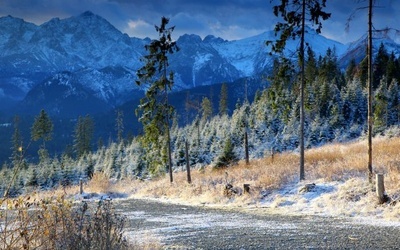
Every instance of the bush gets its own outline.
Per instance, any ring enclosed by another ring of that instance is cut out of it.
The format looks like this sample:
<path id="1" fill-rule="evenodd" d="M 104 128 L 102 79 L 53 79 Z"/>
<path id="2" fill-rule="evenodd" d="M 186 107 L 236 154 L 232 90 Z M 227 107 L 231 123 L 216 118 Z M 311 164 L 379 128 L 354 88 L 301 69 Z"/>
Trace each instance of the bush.
<path id="1" fill-rule="evenodd" d="M 131 249 L 123 235 L 125 222 L 125 218 L 115 212 L 110 200 L 101 200 L 97 203 L 91 203 L 83 202 L 77 205 L 60 197 L 54 200 L 46 199 L 42 199 L 38 201 L 31 201 L 29 197 L 12 200 L 2 200 L 2 209 L 0 212 L 0 249 L 97 249 Z"/>
<path id="2" fill-rule="evenodd" d="M 230 138 L 228 138 L 225 143 L 223 151 L 221 155 L 219 155 L 219 156 L 215 164 L 214 163 L 214 168 L 222 168 L 237 164 L 238 160 L 238 157 L 235 155 L 234 150 L 234 146 Z"/>

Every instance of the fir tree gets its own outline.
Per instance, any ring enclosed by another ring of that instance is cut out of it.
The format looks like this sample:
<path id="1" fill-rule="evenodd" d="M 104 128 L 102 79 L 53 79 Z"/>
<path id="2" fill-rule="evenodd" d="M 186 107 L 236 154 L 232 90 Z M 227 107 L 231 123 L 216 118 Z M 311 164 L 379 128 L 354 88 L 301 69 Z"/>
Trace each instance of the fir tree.
<path id="1" fill-rule="evenodd" d="M 202 120 L 205 121 L 210 119 L 213 113 L 211 101 L 206 97 L 203 97 L 201 104 Z"/>
<path id="2" fill-rule="evenodd" d="M 373 69 L 374 67 L 373 82 L 373 86 L 372 86 L 374 90 L 377 89 L 382 78 L 385 76 L 389 59 L 389 56 L 385 47 L 382 42 L 381 43 L 374 61 Z"/>
<path id="3" fill-rule="evenodd" d="M 226 83 L 224 83 L 221 85 L 221 89 L 219 99 L 219 113 L 221 116 L 229 114 L 228 113 L 228 87 Z"/>
<path id="4" fill-rule="evenodd" d="M 282 52 L 285 48 L 287 40 L 300 36 L 299 60 L 301 68 L 300 101 L 300 180 L 304 180 L 304 122 L 305 124 L 304 115 L 304 103 L 305 73 L 305 28 L 306 18 L 313 25 L 317 26 L 316 32 L 321 33 L 322 23 L 320 19 L 326 20 L 332 15 L 321 10 L 326 6 L 326 0 L 294 0 L 290 1 L 286 0 L 279 0 L 280 4 L 273 7 L 274 14 L 283 18 L 284 22 L 278 22 L 275 27 L 275 33 L 281 36 L 275 42 L 267 41 L 267 45 L 272 45 L 272 50 L 276 52 Z"/>
<path id="5" fill-rule="evenodd" d="M 166 146 L 168 151 L 168 166 L 170 178 L 170 182 L 173 182 L 172 169 L 172 163 L 170 133 L 170 122 L 173 111 L 173 107 L 168 103 L 168 91 L 173 87 L 173 72 L 169 72 L 169 76 L 167 79 L 168 61 L 168 55 L 179 50 L 176 44 L 172 39 L 171 35 L 175 27 L 166 28 L 169 22 L 168 18 L 162 17 L 160 27 L 156 26 L 156 30 L 159 34 L 159 40 L 152 40 L 150 44 L 144 47 L 150 53 L 143 58 L 145 65 L 137 71 L 138 81 L 135 82 L 140 86 L 147 84 L 149 85 L 146 92 L 146 96 L 140 101 L 140 105 L 137 111 L 141 113 L 139 120 L 142 122 L 144 131 L 143 140 L 143 145 L 150 151 L 156 150 L 160 153 Z M 160 137 L 166 137 L 166 145 L 160 142 Z M 149 160 L 154 162 L 154 158 Z"/>
<path id="6" fill-rule="evenodd" d="M 77 158 L 78 159 L 91 151 L 91 143 L 93 136 L 94 127 L 94 123 L 92 119 L 89 115 L 84 116 L 86 117 L 79 117 L 74 131 L 74 148 Z"/>
<path id="7" fill-rule="evenodd" d="M 50 118 L 44 110 L 42 109 L 39 115 L 35 117 L 35 120 L 31 129 L 31 137 L 33 141 L 42 140 L 42 148 L 45 149 L 45 142 L 50 140 L 52 139 L 53 125 L 53 124 Z"/>
<path id="8" fill-rule="evenodd" d="M 121 143 L 123 140 L 123 133 L 124 129 L 123 116 L 124 116 L 123 111 L 119 110 L 117 110 L 116 113 L 116 127 L 117 137 L 118 143 Z"/>
<path id="9" fill-rule="evenodd" d="M 225 142 L 225 144 L 222 152 L 219 156 L 215 164 L 214 163 L 214 168 L 219 168 L 228 167 L 237 163 L 238 161 L 238 159 L 234 152 L 234 146 L 230 138 L 228 137 Z"/>

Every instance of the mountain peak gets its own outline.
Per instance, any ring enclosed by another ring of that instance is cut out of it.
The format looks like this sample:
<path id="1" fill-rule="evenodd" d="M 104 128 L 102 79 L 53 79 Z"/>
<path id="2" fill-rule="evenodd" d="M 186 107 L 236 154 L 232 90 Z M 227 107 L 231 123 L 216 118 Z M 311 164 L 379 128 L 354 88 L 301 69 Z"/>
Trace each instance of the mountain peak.
<path id="1" fill-rule="evenodd" d="M 92 12 L 88 10 L 79 15 L 83 17 L 88 16 L 94 16 L 96 15 Z"/>
<path id="2" fill-rule="evenodd" d="M 199 35 L 191 34 L 185 34 L 179 37 L 177 42 L 180 43 L 186 42 L 193 43 L 201 43 L 202 41 L 201 37 Z"/>

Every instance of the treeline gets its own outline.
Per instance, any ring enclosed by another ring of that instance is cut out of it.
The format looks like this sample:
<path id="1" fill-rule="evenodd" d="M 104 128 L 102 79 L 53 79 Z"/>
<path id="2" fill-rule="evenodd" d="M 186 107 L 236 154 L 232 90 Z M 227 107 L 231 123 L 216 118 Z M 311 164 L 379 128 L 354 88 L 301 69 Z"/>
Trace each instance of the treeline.
<path id="1" fill-rule="evenodd" d="M 213 105 L 210 98 L 204 97 L 196 107 L 197 118 L 183 127 L 178 125 L 178 119 L 186 119 L 185 114 L 175 115 L 172 122 L 171 135 L 172 161 L 175 171 L 186 167 L 185 142 L 189 145 L 189 165 L 198 168 L 211 164 L 215 167 L 227 166 L 245 157 L 244 137 L 247 130 L 250 158 L 260 158 L 272 153 L 297 149 L 299 142 L 299 82 L 295 64 L 289 60 L 276 60 L 269 81 L 269 87 L 259 91 L 251 102 L 244 99 L 238 102 L 231 116 L 227 111 L 226 101 L 229 97 L 225 85 L 221 89 L 219 105 Z M 74 144 L 71 149 L 56 157 L 50 157 L 46 150 L 46 142 L 52 139 L 45 128 L 52 130 L 44 111 L 35 120 L 35 124 L 32 128 L 32 138 L 43 142 L 39 152 L 39 163 L 35 164 L 27 162 L 20 148 L 17 125 L 13 137 L 13 151 L 12 162 L 4 165 L 0 173 L 0 191 L 2 195 L 12 179 L 9 194 L 15 196 L 32 189 L 46 189 L 78 183 L 81 178 L 85 180 L 90 179 L 94 172 L 103 172 L 111 178 L 119 179 L 132 178 L 147 178 L 165 174 L 167 169 L 167 148 L 153 153 L 139 136 L 128 140 L 123 138 L 123 115 L 119 112 L 116 121 L 117 142 L 108 142 L 107 146 L 98 141 L 98 151 L 92 152 L 93 137 L 93 124 L 89 117 L 82 117 L 78 120 L 74 133 Z M 327 50 L 326 55 L 317 57 L 311 49 L 307 50 L 305 69 L 306 75 L 305 102 L 305 141 L 308 148 L 331 142 L 343 142 L 365 135 L 367 122 L 366 62 L 362 61 L 358 64 L 353 60 L 344 71 L 340 69 L 334 47 Z M 390 127 L 399 125 L 400 116 L 400 96 L 399 91 L 400 69 L 400 59 L 381 45 L 374 61 L 374 134 L 382 134 L 390 131 Z M 219 111 L 213 111 L 213 106 L 219 106 Z M 160 138 L 161 143 L 167 138 Z M 19 123 L 16 119 L 14 126 Z"/>

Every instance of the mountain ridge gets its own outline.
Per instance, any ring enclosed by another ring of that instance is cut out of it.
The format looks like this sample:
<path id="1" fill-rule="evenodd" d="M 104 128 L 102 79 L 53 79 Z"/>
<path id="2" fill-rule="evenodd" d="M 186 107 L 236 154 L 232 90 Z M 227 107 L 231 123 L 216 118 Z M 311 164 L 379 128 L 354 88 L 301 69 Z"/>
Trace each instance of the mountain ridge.
<path id="1" fill-rule="evenodd" d="M 76 88 L 82 88 L 96 101 L 86 104 L 105 103 L 105 109 L 111 109 L 142 94 L 144 89 L 135 85 L 136 71 L 143 65 L 141 59 L 146 53 L 144 46 L 150 42 L 149 38 L 142 39 L 128 36 L 117 29 L 104 18 L 89 11 L 64 19 L 54 18 L 40 25 L 27 22 L 20 18 L 10 16 L 0 17 L 0 68 L 0 104 L 6 109 L 18 105 L 19 111 L 32 112 L 35 88 L 41 88 L 61 72 L 69 72 L 77 80 L 72 82 Z M 272 67 L 274 57 L 269 55 L 270 48 L 265 45 L 265 40 L 275 40 L 274 31 L 267 31 L 261 34 L 243 39 L 230 41 L 210 35 L 203 38 L 194 34 L 186 34 L 179 37 L 176 41 L 181 50 L 169 56 L 170 64 L 169 70 L 173 71 L 175 75 L 174 91 L 189 89 L 195 87 L 225 82 L 232 82 L 242 78 L 253 78 L 268 74 Z M 345 44 L 323 37 L 308 27 L 306 41 L 318 56 L 324 54 L 328 48 L 335 48 L 336 54 L 343 68 L 349 60 L 349 56 L 360 58 L 363 42 Z M 289 40 L 285 52 L 286 56 L 295 56 L 298 45 L 298 40 Z M 400 52 L 400 46 L 392 40 L 381 39 L 392 49 Z M 60 99 L 65 93 L 52 92 L 46 95 L 56 95 Z M 43 104 L 37 103 L 36 110 L 42 108 Z M 32 100 L 27 103 L 26 98 Z"/>

